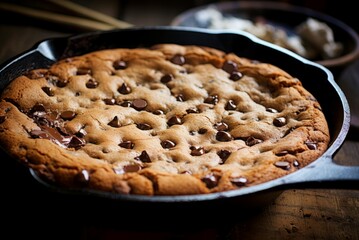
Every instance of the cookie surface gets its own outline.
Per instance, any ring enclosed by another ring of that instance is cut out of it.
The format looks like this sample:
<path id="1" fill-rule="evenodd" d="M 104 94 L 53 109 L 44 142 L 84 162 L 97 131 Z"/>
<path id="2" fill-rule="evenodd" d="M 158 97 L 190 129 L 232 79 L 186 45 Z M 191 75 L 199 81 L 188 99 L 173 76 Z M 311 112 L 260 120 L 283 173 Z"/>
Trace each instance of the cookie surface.
<path id="1" fill-rule="evenodd" d="M 47 69 L 35 69 L 12 81 L 2 93 L 0 105 L 0 144 L 12 156 L 36 171 L 39 176 L 55 185 L 72 188 L 78 187 L 124 194 L 167 195 L 201 194 L 225 191 L 251 186 L 281 177 L 302 168 L 321 156 L 328 146 L 330 139 L 327 121 L 316 98 L 303 87 L 299 79 L 272 65 L 255 61 L 207 47 L 162 44 L 147 48 L 103 50 L 59 61 Z"/>

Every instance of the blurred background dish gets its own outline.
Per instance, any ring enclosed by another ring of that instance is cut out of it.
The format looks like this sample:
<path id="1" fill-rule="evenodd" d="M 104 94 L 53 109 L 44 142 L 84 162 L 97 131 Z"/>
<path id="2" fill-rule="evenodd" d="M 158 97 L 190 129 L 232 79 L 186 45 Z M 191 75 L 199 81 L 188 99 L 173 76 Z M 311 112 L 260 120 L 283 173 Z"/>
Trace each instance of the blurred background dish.
<path id="1" fill-rule="evenodd" d="M 176 16 L 171 23 L 172 26 L 182 26 L 206 28 L 243 30 L 251 33 L 262 39 L 284 47 L 306 58 L 316 62 L 328 68 L 336 77 L 347 66 L 359 57 L 359 37 L 357 32 L 345 23 L 335 18 L 317 11 L 304 7 L 291 5 L 287 3 L 266 1 L 238 1 L 234 2 L 220 2 L 203 5 L 187 10 Z"/>

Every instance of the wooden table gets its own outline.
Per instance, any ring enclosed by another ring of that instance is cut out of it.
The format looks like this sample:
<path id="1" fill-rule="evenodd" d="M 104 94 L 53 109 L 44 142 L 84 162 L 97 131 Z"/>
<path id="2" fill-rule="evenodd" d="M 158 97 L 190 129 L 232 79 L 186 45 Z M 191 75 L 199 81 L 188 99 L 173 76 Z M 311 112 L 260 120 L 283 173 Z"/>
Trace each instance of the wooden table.
<path id="1" fill-rule="evenodd" d="M 3 195 L 8 199 L 7 206 L 3 206 L 1 211 L 12 210 L 16 215 L 6 215 L 13 219 L 6 225 L 0 227 L 2 233 L 7 231 L 15 236 L 20 233 L 26 232 L 27 236 L 50 239 L 56 238 L 79 239 L 214 239 L 359 239 L 359 186 L 351 186 L 355 190 L 333 189 L 293 189 L 284 191 L 274 202 L 263 209 L 244 218 L 239 218 L 225 226 L 221 225 L 195 228 L 179 228 L 163 229 L 159 226 L 152 229 L 140 227 L 148 221 L 153 221 L 154 216 L 146 216 L 147 220 L 140 218 L 133 228 L 122 227 L 118 228 L 89 226 L 85 224 L 74 225 L 70 226 L 55 220 L 56 216 L 47 215 L 43 221 L 38 223 L 23 212 L 13 211 L 21 205 L 24 209 L 29 208 L 26 197 L 22 199 L 11 199 L 12 192 L 3 191 Z M 0 24 L 0 63 L 31 47 L 37 42 L 46 38 L 77 33 L 78 30 L 47 23 L 43 23 L 16 15 L 6 15 L 10 17 Z M 125 20 L 138 26 L 161 25 L 168 25 L 175 16 L 188 8 L 200 3 L 202 1 L 173 1 L 169 4 L 163 4 L 163 1 L 141 1 L 141 8 L 130 1 L 109 1 L 102 5 L 97 1 L 76 1 L 113 16 L 120 16 Z M 359 165 L 359 146 L 357 130 L 351 129 L 349 134 L 341 149 L 335 156 L 335 161 L 348 165 Z M 358 84 L 359 78 L 359 67 L 351 67 L 346 73 L 346 79 L 350 76 L 351 80 Z M 12 184 L 1 178 L 3 189 L 8 190 Z M 223 221 L 213 216 L 213 219 L 203 219 L 203 221 Z M 357 108 L 359 103 L 351 100 L 352 107 Z M 17 231 L 10 230 L 14 224 L 18 227 Z M 346 85 L 345 81 L 338 76 L 342 84 Z M 43 226 L 44 222 L 49 223 L 45 230 Z M 345 91 L 351 91 L 349 86 Z M 359 62 L 353 64 L 359 66 Z M 69 213 L 70 218 L 74 215 Z"/>

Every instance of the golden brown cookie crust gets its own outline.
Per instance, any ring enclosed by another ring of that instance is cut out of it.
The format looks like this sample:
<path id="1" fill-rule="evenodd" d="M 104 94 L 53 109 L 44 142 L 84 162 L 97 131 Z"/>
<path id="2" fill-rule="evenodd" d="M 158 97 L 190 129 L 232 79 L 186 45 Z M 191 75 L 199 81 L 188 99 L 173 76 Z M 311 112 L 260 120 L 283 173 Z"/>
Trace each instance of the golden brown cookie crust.
<path id="1" fill-rule="evenodd" d="M 62 187 L 78 187 L 118 193 L 152 195 L 174 195 L 197 194 L 225 191 L 255 185 L 284 176 L 307 165 L 319 157 L 327 149 L 330 139 L 327 122 L 318 102 L 302 85 L 299 79 L 272 65 L 255 61 L 207 47 L 161 44 L 148 48 L 103 50 L 59 61 L 48 69 L 36 69 L 12 81 L 2 94 L 0 105 L 0 144 L 12 156 L 33 169 L 44 179 Z"/>

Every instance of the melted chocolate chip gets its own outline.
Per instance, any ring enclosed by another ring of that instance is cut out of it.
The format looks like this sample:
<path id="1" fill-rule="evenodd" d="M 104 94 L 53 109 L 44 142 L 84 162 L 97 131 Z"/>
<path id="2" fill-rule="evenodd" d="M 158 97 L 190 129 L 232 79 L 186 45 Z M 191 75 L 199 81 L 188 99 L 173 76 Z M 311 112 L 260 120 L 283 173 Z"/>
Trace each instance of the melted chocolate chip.
<path id="1" fill-rule="evenodd" d="M 193 107 L 186 110 L 186 111 L 188 114 L 193 113 L 199 113 L 199 110 L 197 108 Z"/>
<path id="2" fill-rule="evenodd" d="M 30 111 L 30 113 L 39 112 L 46 112 L 46 111 L 45 107 L 41 104 L 37 104 L 35 105 L 34 105 Z"/>
<path id="3" fill-rule="evenodd" d="M 138 128 L 142 130 L 148 130 L 152 129 L 151 125 L 150 125 L 146 123 L 140 123 L 136 125 L 137 127 Z"/>
<path id="4" fill-rule="evenodd" d="M 234 71 L 231 73 L 229 78 L 234 81 L 236 81 L 240 80 L 243 76 L 243 74 L 237 71 Z"/>
<path id="5" fill-rule="evenodd" d="M 53 91 L 50 87 L 45 87 L 47 86 L 43 87 L 42 86 L 42 90 L 49 96 L 54 96 L 54 92 Z"/>
<path id="6" fill-rule="evenodd" d="M 225 71 L 230 74 L 231 74 L 236 71 L 237 71 L 237 64 L 234 62 L 230 60 L 228 60 L 224 62 L 222 68 Z"/>
<path id="7" fill-rule="evenodd" d="M 247 146 L 252 146 L 260 143 L 263 141 L 260 139 L 258 139 L 251 136 L 252 137 L 248 137 L 245 142 Z"/>
<path id="8" fill-rule="evenodd" d="M 88 74 L 91 75 L 92 73 L 91 69 L 89 68 L 78 68 L 76 74 L 77 75 L 84 75 Z"/>
<path id="9" fill-rule="evenodd" d="M 132 101 L 132 107 L 139 111 L 145 109 L 147 106 L 148 105 L 146 100 L 142 99 L 136 99 Z"/>
<path id="10" fill-rule="evenodd" d="M 293 166 L 297 168 L 300 166 L 300 163 L 296 160 L 293 161 Z"/>
<path id="11" fill-rule="evenodd" d="M 278 111 L 276 109 L 272 108 L 268 107 L 270 108 L 266 108 L 266 111 L 272 113 L 277 113 Z"/>
<path id="12" fill-rule="evenodd" d="M 191 151 L 191 155 L 194 156 L 200 156 L 204 154 L 205 152 L 203 147 L 190 146 L 192 147 L 190 147 Z"/>
<path id="13" fill-rule="evenodd" d="M 180 102 L 183 102 L 184 100 L 184 96 L 182 94 L 178 94 L 176 97 L 176 100 Z"/>
<path id="14" fill-rule="evenodd" d="M 140 155 L 137 157 L 135 157 L 135 159 L 141 161 L 141 162 L 145 162 L 146 163 L 151 162 L 151 160 L 147 152 L 145 150 L 143 151 L 142 151 Z"/>
<path id="15" fill-rule="evenodd" d="M 83 185 L 87 185 L 90 179 L 90 175 L 88 171 L 87 170 L 83 170 L 81 171 L 75 176 L 75 180 L 78 184 Z"/>
<path id="16" fill-rule="evenodd" d="M 310 150 L 316 150 L 317 148 L 317 144 L 314 142 L 306 141 L 305 143 Z"/>
<path id="17" fill-rule="evenodd" d="M 169 140 L 165 140 L 161 142 L 161 146 L 164 148 L 166 148 L 166 149 L 175 147 L 176 145 L 175 143 Z"/>
<path id="18" fill-rule="evenodd" d="M 0 124 L 4 123 L 6 119 L 6 116 L 0 116 Z"/>
<path id="19" fill-rule="evenodd" d="M 104 99 L 105 104 L 108 105 L 113 105 L 117 102 L 116 101 L 114 98 L 110 98 L 108 99 Z"/>
<path id="20" fill-rule="evenodd" d="M 235 110 L 237 106 L 236 105 L 233 100 L 229 100 L 225 106 L 225 110 Z"/>
<path id="21" fill-rule="evenodd" d="M 178 54 L 174 56 L 170 59 L 171 62 L 177 65 L 184 65 L 185 63 L 185 59 L 183 55 L 180 55 Z"/>
<path id="22" fill-rule="evenodd" d="M 119 146 L 123 148 L 129 149 L 133 149 L 134 145 L 134 143 L 130 141 L 125 141 L 119 144 Z"/>
<path id="23" fill-rule="evenodd" d="M 218 181 L 219 181 L 218 177 L 212 174 L 208 174 L 206 175 L 202 178 L 200 179 L 204 182 L 208 188 L 212 188 L 217 186 L 218 185 Z"/>
<path id="24" fill-rule="evenodd" d="M 78 137 L 82 138 L 86 136 L 87 134 L 86 130 L 84 129 L 80 129 L 75 135 Z"/>
<path id="25" fill-rule="evenodd" d="M 71 140 L 68 145 L 68 147 L 78 149 L 86 144 L 85 140 L 76 136 L 73 136 L 71 139 Z"/>
<path id="26" fill-rule="evenodd" d="M 235 177 L 237 178 L 232 178 L 230 181 L 235 185 L 238 187 L 240 187 L 245 186 L 248 181 L 245 177 Z"/>
<path id="27" fill-rule="evenodd" d="M 218 95 L 211 95 L 213 96 L 208 96 L 204 101 L 204 103 L 213 104 L 214 104 L 214 105 L 218 103 Z"/>
<path id="28" fill-rule="evenodd" d="M 156 115 L 160 115 L 164 114 L 164 111 L 160 110 L 156 110 L 152 113 Z"/>
<path id="29" fill-rule="evenodd" d="M 223 122 L 219 122 L 215 124 L 214 123 L 214 128 L 219 131 L 227 131 L 229 128 L 227 124 Z"/>
<path id="30" fill-rule="evenodd" d="M 59 80 L 56 82 L 56 86 L 62 88 L 64 87 L 68 84 L 68 80 Z"/>
<path id="31" fill-rule="evenodd" d="M 217 154 L 221 159 L 223 162 L 224 163 L 226 159 L 230 156 L 231 152 L 227 150 L 221 150 L 217 152 Z"/>
<path id="32" fill-rule="evenodd" d="M 278 161 L 274 163 L 275 166 L 282 169 L 287 170 L 291 169 L 290 168 L 290 163 L 286 161 Z"/>
<path id="33" fill-rule="evenodd" d="M 76 115 L 76 113 L 72 111 L 65 111 L 61 113 L 60 116 L 62 119 L 67 120 L 72 120 Z"/>
<path id="34" fill-rule="evenodd" d="M 121 70 L 126 68 L 127 66 L 126 62 L 121 60 L 117 60 L 113 62 L 113 66 L 115 70 Z"/>
<path id="35" fill-rule="evenodd" d="M 122 94 L 129 94 L 131 92 L 131 88 L 129 86 L 128 87 L 126 83 L 123 83 L 119 89 L 118 87 L 118 92 L 120 92 Z"/>
<path id="36" fill-rule="evenodd" d="M 120 120 L 119 120 L 117 116 L 115 116 L 108 124 L 109 126 L 117 128 L 121 126 Z"/>
<path id="37" fill-rule="evenodd" d="M 181 118 L 177 116 L 174 116 L 170 118 L 167 122 L 168 125 L 170 126 L 174 125 L 178 125 L 182 124 L 182 122 Z"/>
<path id="38" fill-rule="evenodd" d="M 200 128 L 198 131 L 199 134 L 205 134 L 208 130 L 204 128 Z"/>
<path id="39" fill-rule="evenodd" d="M 125 165 L 123 168 L 124 172 L 139 172 L 137 171 L 141 170 L 141 166 L 137 164 L 128 164 L 130 165 Z"/>
<path id="40" fill-rule="evenodd" d="M 91 78 L 91 80 L 90 78 L 86 84 L 86 87 L 92 89 L 97 88 L 97 87 L 99 84 L 95 79 Z"/>
<path id="41" fill-rule="evenodd" d="M 129 107 L 133 104 L 132 103 L 131 101 L 125 101 L 121 103 L 120 106 L 125 107 Z"/>
<path id="42" fill-rule="evenodd" d="M 282 150 L 284 151 L 279 152 L 274 155 L 279 156 L 284 156 L 290 153 L 286 150 Z"/>
<path id="43" fill-rule="evenodd" d="M 165 74 L 167 75 L 163 75 L 160 80 L 162 83 L 166 83 L 170 82 L 173 78 L 174 77 L 170 74 Z"/>
<path id="44" fill-rule="evenodd" d="M 232 136 L 227 132 L 223 131 L 218 131 L 216 135 L 216 139 L 219 141 L 223 142 L 227 142 L 232 140 Z"/>
<path id="45" fill-rule="evenodd" d="M 286 123 L 286 118 L 284 117 L 277 117 L 279 118 L 275 118 L 273 121 L 273 124 L 277 127 L 281 127 L 285 125 Z"/>

